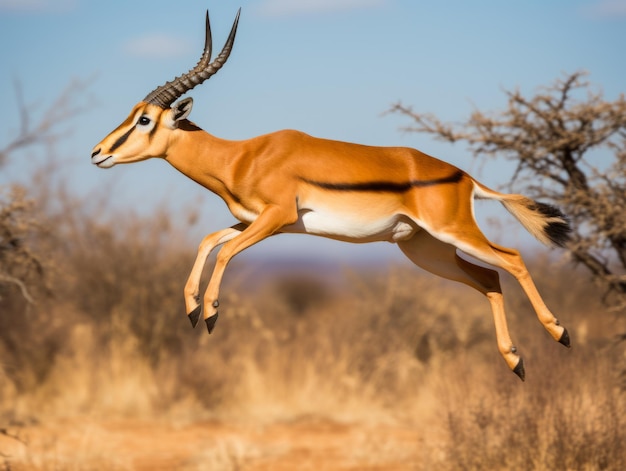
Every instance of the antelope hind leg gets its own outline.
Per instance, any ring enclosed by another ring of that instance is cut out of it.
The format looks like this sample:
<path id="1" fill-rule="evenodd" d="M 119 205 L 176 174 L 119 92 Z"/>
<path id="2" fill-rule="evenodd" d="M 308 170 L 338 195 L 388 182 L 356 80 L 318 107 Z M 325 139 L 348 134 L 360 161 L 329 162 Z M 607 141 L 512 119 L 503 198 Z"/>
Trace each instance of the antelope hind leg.
<path id="1" fill-rule="evenodd" d="M 487 297 L 490 303 L 494 320 L 498 349 L 510 370 L 514 372 L 520 379 L 524 380 L 525 376 L 524 364 L 511 340 L 505 317 L 503 300 L 498 273 L 493 270 L 473 264 L 458 256 L 455 247 L 434 237 L 425 231 L 421 231 L 409 240 L 398 242 L 398 246 L 410 260 L 418 266 L 438 276 L 465 284 L 477 290 Z"/>

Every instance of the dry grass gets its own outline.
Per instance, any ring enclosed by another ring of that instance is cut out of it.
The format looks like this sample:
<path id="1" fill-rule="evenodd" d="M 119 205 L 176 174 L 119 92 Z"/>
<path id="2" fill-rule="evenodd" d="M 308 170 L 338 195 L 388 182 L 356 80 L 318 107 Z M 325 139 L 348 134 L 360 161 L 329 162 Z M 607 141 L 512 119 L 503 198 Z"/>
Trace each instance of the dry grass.
<path id="1" fill-rule="evenodd" d="M 237 280 L 238 264 L 246 264 L 245 255 L 231 266 L 221 301 L 223 309 L 214 335 L 191 330 L 183 311 L 182 288 L 194 256 L 193 247 L 164 214 L 146 218 L 116 216 L 115 223 L 99 223 L 78 210 L 64 212 L 54 219 L 55 232 L 44 243 L 54 263 L 51 294 L 31 307 L 19 301 L 19 293 L 5 293 L 0 308 L 0 429 L 0 469 L 13 470 L 140 469 L 140 459 L 115 452 L 116 435 L 110 421 L 153 424 L 154 430 L 171 430 L 164 440 L 193 439 L 189 426 L 211 420 L 210 429 L 224 432 L 201 449 L 189 450 L 176 469 L 295 469 L 276 465 L 279 456 L 298 453 L 297 469 L 626 469 L 626 399 L 618 377 L 624 354 L 613 336 L 620 328 L 617 318 L 604 312 L 590 283 L 569 268 L 542 259 L 533 262 L 538 286 L 572 334 L 574 348 L 569 352 L 551 340 L 539 325 L 519 288 L 508 281 L 505 285 L 512 335 L 527 363 L 527 383 L 521 383 L 508 370 L 496 350 L 488 303 L 469 289 L 428 277 L 409 267 L 373 267 L 368 274 L 348 270 L 334 274 L 311 272 L 265 274 L 263 281 Z M 332 457 L 336 467 L 323 465 L 301 451 L 313 442 L 320 443 L 320 455 Z M 284 430 L 294 430 L 307 441 L 297 445 Z M 238 431 L 219 429 L 226 424 L 238 424 Z M 123 429 L 146 433 L 129 424 Z"/>

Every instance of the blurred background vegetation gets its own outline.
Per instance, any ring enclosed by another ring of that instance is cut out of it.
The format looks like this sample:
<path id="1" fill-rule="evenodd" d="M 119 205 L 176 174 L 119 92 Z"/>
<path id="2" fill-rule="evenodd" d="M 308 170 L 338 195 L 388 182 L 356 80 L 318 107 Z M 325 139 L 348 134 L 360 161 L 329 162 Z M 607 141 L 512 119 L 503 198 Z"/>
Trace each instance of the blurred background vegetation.
<path id="1" fill-rule="evenodd" d="M 165 211 L 139 216 L 131 210 L 111 210 L 102 198 L 78 199 L 55 176 L 54 142 L 64 138 L 65 125 L 80 116 L 81 107 L 72 101 L 75 95 L 64 91 L 36 123 L 20 97 L 18 132 L 0 148 L 0 167 L 26 148 L 49 157 L 32 169 L 31 185 L 5 184 L 0 188 L 0 429 L 4 434 L 12 427 L 65 417 L 176 417 L 279 421 L 315 415 L 349 423 L 396 422 L 424 430 L 425 441 L 420 446 L 420 460 L 406 469 L 626 469 L 626 386 L 624 346 L 624 297 L 626 108 L 623 97 L 609 104 L 576 72 L 528 99 L 510 91 L 510 108 L 493 116 L 478 112 L 459 129 L 399 104 L 392 111 L 404 113 L 417 124 L 413 130 L 432 133 L 453 142 L 465 140 L 477 155 L 502 154 L 519 162 L 516 191 L 560 203 L 573 218 L 576 232 L 565 259 L 557 252 L 524 255 L 547 304 L 571 331 L 572 352 L 552 341 L 537 321 L 520 288 L 504 276 L 505 297 L 513 337 L 527 364 L 527 382 L 522 384 L 508 371 L 497 351 L 488 303 L 474 291 L 427 275 L 408 265 L 376 265 L 330 270 L 318 264 L 285 270 L 267 263 L 257 267 L 243 256 L 233 262 L 222 291 L 223 316 L 214 335 L 189 329 L 181 292 L 199 241 L 188 239 L 195 218 L 186 217 L 186 226 Z M 588 156 L 600 146 L 609 157 L 599 166 Z"/>

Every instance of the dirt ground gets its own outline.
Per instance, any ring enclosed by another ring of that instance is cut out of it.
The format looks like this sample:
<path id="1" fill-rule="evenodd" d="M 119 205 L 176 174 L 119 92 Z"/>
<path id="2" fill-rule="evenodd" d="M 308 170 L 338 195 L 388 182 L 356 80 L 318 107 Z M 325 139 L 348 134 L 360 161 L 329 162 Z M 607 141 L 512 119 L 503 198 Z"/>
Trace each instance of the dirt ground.
<path id="1" fill-rule="evenodd" d="M 128 421 L 98 421 L 72 420 L 8 428 L 0 436 L 1 470 L 19 471 L 24 470 L 130 470 L 136 471 L 203 470 L 289 471 L 296 470 L 421 470 L 424 464 L 420 456 L 423 445 L 423 433 L 407 426 L 343 424 L 326 419 L 306 418 L 295 421 L 256 425 L 209 421 L 177 425 L 154 422 Z"/>

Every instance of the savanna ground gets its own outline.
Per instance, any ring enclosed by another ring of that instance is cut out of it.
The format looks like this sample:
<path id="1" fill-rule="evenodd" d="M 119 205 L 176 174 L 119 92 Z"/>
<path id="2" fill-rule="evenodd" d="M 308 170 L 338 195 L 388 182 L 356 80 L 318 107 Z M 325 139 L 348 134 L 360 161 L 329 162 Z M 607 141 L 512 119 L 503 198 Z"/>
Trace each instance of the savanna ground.
<path id="1" fill-rule="evenodd" d="M 195 255 L 192 244 L 177 232 L 167 216 L 115 218 L 115 223 L 101 223 L 66 209 L 49 219 L 50 236 L 37 242 L 38 249 L 49 254 L 47 289 L 40 291 L 35 306 L 27 303 L 16 288 L 4 288 L 0 309 L 0 470 L 466 470 L 519 469 L 626 470 L 626 397 L 624 388 L 623 313 L 608 313 L 591 282 L 566 262 L 527 255 L 529 266 L 545 299 L 571 333 L 573 347 L 570 351 L 552 340 L 539 324 L 518 285 L 503 276 L 511 334 L 526 362 L 527 380 L 522 384 L 497 353 L 488 301 L 468 288 L 439 280 L 407 265 L 357 267 L 329 272 L 303 265 L 286 271 L 255 265 L 243 255 L 230 266 L 222 292 L 220 319 L 212 336 L 203 329 L 192 330 L 184 314 L 181 290 Z"/>

